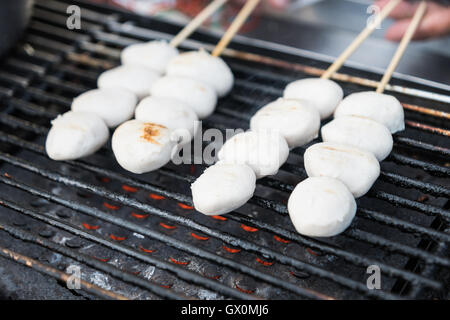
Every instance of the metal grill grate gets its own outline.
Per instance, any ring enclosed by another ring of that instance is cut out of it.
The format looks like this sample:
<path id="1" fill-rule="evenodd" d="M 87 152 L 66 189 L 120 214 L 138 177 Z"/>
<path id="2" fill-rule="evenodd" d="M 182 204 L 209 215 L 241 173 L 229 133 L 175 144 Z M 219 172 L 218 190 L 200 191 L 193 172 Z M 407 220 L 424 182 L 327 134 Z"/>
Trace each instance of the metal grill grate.
<path id="1" fill-rule="evenodd" d="M 81 2 L 83 22 L 81 31 L 70 31 L 65 28 L 67 3 L 60 1 L 37 1 L 33 19 L 21 44 L 5 59 L 0 69 L 0 169 L 1 173 L 0 248 L 3 257 L 12 257 L 14 252 L 21 254 L 19 262 L 35 260 L 30 265 L 43 273 L 42 264 L 54 271 L 46 274 L 63 280 L 66 268 L 74 264 L 82 267 L 83 279 L 97 286 L 83 286 L 87 297 L 92 293 L 104 298 L 216 298 L 271 299 L 418 298 L 446 298 L 448 294 L 450 260 L 448 256 L 450 208 L 449 201 L 449 140 L 447 92 L 395 79 L 394 93 L 402 84 L 414 88 L 396 96 L 404 103 L 408 129 L 394 137 L 395 147 L 390 157 L 382 163 L 382 174 L 370 193 L 358 201 L 358 213 L 350 228 L 344 234 L 328 239 L 312 239 L 296 234 L 286 214 L 286 200 L 295 185 L 306 177 L 302 164 L 304 148 L 295 149 L 277 176 L 260 180 L 255 195 L 245 207 L 221 217 L 206 217 L 193 211 L 189 185 L 203 171 L 204 165 L 169 165 L 155 172 L 139 176 L 123 171 L 115 162 L 109 145 L 90 157 L 77 161 L 55 162 L 47 158 L 44 147 L 45 137 L 53 117 L 69 109 L 73 97 L 96 86 L 96 79 L 101 72 L 118 64 L 119 53 L 123 46 L 138 41 L 171 37 L 179 28 L 170 24 L 104 9 Z M 235 43 L 237 49 L 251 53 L 228 51 L 226 59 L 236 77 L 235 87 L 230 95 L 220 101 L 216 113 L 203 123 L 203 127 L 247 129 L 249 117 L 260 107 L 281 95 L 282 88 L 291 80 L 317 74 L 326 64 L 318 60 L 266 48 Z M 352 77 L 338 75 L 346 94 L 367 89 L 373 82 L 378 76 L 361 70 L 345 69 Z M 369 290 L 366 285 L 368 265 L 379 265 L 382 275 L 382 290 Z M 214 36 L 198 33 L 195 41 L 188 41 L 183 49 L 197 48 L 202 44 L 210 47 L 216 40 Z"/>

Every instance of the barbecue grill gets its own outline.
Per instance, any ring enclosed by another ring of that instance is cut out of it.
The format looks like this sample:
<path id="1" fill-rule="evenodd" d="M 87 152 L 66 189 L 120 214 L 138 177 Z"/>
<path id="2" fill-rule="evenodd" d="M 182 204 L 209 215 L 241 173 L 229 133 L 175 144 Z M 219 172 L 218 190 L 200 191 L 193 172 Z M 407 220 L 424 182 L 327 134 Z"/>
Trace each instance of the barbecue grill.
<path id="1" fill-rule="evenodd" d="M 395 145 L 391 156 L 381 163 L 382 173 L 369 194 L 358 200 L 357 217 L 342 235 L 325 239 L 307 238 L 296 233 L 287 215 L 286 201 L 294 186 L 306 177 L 302 156 L 306 147 L 294 149 L 277 176 L 259 179 L 255 196 L 242 208 L 227 215 L 210 217 L 199 214 L 192 207 L 190 184 L 205 168 L 204 164 L 168 165 L 157 171 L 142 175 L 134 175 L 121 169 L 115 161 L 109 145 L 90 157 L 75 161 L 54 162 L 46 156 L 44 145 L 51 119 L 70 109 L 72 97 L 95 87 L 100 72 L 119 64 L 119 51 L 128 44 L 173 36 L 181 26 L 79 1 L 36 1 L 32 20 L 21 43 L 4 59 L 0 69 L 0 183 L 0 296 L 5 298 L 212 299 L 449 299 L 450 188 L 449 135 L 450 99 L 445 89 L 394 77 L 387 89 L 404 103 L 407 129 L 394 137 Z M 287 83 L 295 79 L 320 75 L 328 63 L 297 52 L 292 52 L 239 38 L 223 56 L 237 78 L 231 95 L 220 100 L 215 113 L 203 122 L 203 128 L 248 128 L 248 120 L 260 107 L 278 97 Z M 362 69 L 344 68 L 335 78 L 347 93 L 372 89 L 380 75 Z M 180 49 L 212 48 L 219 38 L 209 32 L 197 32 Z M 78 4 L 82 9 L 82 30 L 66 29 L 66 9 L 69 4 Z M 368 289 L 368 266 L 378 266 L 381 273 L 381 289 Z M 68 289 L 65 284 L 74 266 L 81 269 L 81 289 Z"/>

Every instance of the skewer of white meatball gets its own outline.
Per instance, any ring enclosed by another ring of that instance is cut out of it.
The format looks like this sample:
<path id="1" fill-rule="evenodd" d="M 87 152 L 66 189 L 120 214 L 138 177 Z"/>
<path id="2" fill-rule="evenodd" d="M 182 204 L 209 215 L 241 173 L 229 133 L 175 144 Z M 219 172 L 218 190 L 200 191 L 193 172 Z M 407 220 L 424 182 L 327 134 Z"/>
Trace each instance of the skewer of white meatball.
<path id="1" fill-rule="evenodd" d="M 220 150 L 218 154 L 219 162 L 206 170 L 191 186 L 195 207 L 199 212 L 209 215 L 213 214 L 217 215 L 227 213 L 239 207 L 251 198 L 256 188 L 254 180 L 270 175 L 275 175 L 288 158 L 289 149 L 305 144 L 317 137 L 320 126 L 320 115 L 317 109 L 311 106 L 310 102 L 298 100 L 290 100 L 281 98 L 260 109 L 251 119 L 250 124 L 251 131 L 238 134 L 229 139 Z M 253 175 L 243 174 L 234 176 L 229 174 L 232 167 L 233 171 L 242 170 L 243 166 L 252 170 Z M 223 201 L 223 195 L 226 187 L 227 201 Z M 216 177 L 220 174 L 224 176 L 214 181 L 212 177 Z M 213 196 L 206 196 L 206 189 L 210 190 L 208 194 Z"/>
<path id="2" fill-rule="evenodd" d="M 307 193 L 317 187 L 306 181 L 312 179 L 322 177 L 339 180 L 355 198 L 361 197 L 368 192 L 380 174 L 380 166 L 378 162 L 384 160 L 392 150 L 393 142 L 391 132 L 396 132 L 404 129 L 404 118 L 402 106 L 395 97 L 369 92 L 351 94 L 341 102 L 335 111 L 335 119 L 323 127 L 321 131 L 324 142 L 309 147 L 304 154 L 305 169 L 310 178 L 301 183 L 296 187 Z M 347 218 L 353 216 L 356 209 L 343 203 L 341 204 L 346 211 L 339 207 L 339 212 L 342 216 L 339 222 L 341 228 L 334 229 L 326 227 L 319 228 L 311 223 L 309 215 L 322 214 L 322 210 L 327 210 L 321 207 L 320 211 L 295 205 L 304 199 L 304 195 L 294 191 L 290 197 L 288 209 L 292 220 L 298 232 L 306 235 L 320 237 L 336 235 L 349 226 L 352 220 Z M 334 184 L 337 189 L 333 190 L 325 186 L 326 182 L 317 180 L 316 184 L 323 183 L 323 187 L 332 192 L 345 193 L 342 188 Z M 311 193 L 309 201 L 320 203 L 324 200 L 319 197 L 319 193 Z M 347 196 L 340 199 L 346 199 L 347 204 L 352 202 Z"/>
<path id="3" fill-rule="evenodd" d="M 66 160 L 79 158 L 94 153 L 105 143 L 108 137 L 108 127 L 113 128 L 132 117 L 138 100 L 141 100 L 150 94 L 151 88 L 153 97 L 141 102 L 136 113 L 136 120 L 126 122 L 116 130 L 113 136 L 113 150 L 119 163 L 126 169 L 136 173 L 146 172 L 159 167 L 167 162 L 170 158 L 167 151 L 174 141 L 187 142 L 196 132 L 196 121 L 213 113 L 217 100 L 217 96 L 214 88 L 198 80 L 176 77 L 160 78 L 165 72 L 170 61 L 178 55 L 176 47 L 202 24 L 209 17 L 227 1 L 221 0 L 214 0 L 169 43 L 165 41 L 154 41 L 130 45 L 120 52 L 122 65 L 106 71 L 99 76 L 97 83 L 99 89 L 91 90 L 74 99 L 71 111 L 55 119 L 47 137 L 46 148 L 50 157 L 57 160 Z M 227 70 L 225 85 L 231 88 L 230 77 L 231 72 L 220 58 L 211 58 L 203 51 L 201 57 L 197 64 L 220 73 L 212 78 L 214 86 L 221 82 L 221 71 Z M 133 158 L 133 150 L 139 150 Z"/>

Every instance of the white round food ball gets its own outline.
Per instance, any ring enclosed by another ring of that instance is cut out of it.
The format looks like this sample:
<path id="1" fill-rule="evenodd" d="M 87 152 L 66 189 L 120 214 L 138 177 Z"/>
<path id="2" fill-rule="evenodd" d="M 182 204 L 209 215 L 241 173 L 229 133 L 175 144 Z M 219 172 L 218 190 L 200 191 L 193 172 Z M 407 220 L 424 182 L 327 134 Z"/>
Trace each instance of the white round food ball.
<path id="1" fill-rule="evenodd" d="M 285 139 L 276 131 L 265 131 L 250 131 L 237 134 L 227 141 L 220 150 L 218 154 L 219 160 L 229 163 L 241 164 L 245 164 L 251 167 L 254 171 L 258 179 L 270 175 L 275 175 L 282 164 L 287 160 L 289 153 L 289 148 Z"/>
<path id="2" fill-rule="evenodd" d="M 244 205 L 253 195 L 256 185 L 256 178 L 252 169 L 246 165 L 232 164 L 219 162 L 214 165 L 206 169 L 203 173 L 191 186 L 193 201 L 196 210 L 206 215 L 221 215 L 232 211 Z"/>
<path id="3" fill-rule="evenodd" d="M 165 73 L 168 64 L 171 59 L 178 55 L 178 50 L 165 41 L 152 41 L 145 43 L 140 43 L 127 46 L 121 53 L 121 63 L 124 65 L 132 65 L 143 66 L 154 70 L 161 74 Z"/>
<path id="4" fill-rule="evenodd" d="M 131 91 L 140 99 L 148 95 L 153 83 L 160 78 L 159 73 L 149 68 L 132 65 L 122 65 L 106 71 L 101 74 L 98 79 L 97 84 L 99 88 L 123 88 Z"/>
<path id="5" fill-rule="evenodd" d="M 198 125 L 198 118 L 195 112 L 185 103 L 172 98 L 162 97 L 150 96 L 145 98 L 140 102 L 135 111 L 135 119 L 145 122 L 150 122 L 163 125 L 176 134 L 179 133 L 186 142 L 190 141 L 195 135 Z"/>
<path id="6" fill-rule="evenodd" d="M 328 142 L 332 142 L 350 145 L 372 153 L 376 157 L 379 162 L 383 160 L 391 153 L 393 146 L 393 139 L 389 130 L 383 125 L 375 121 L 368 118 L 352 116 L 344 116 L 337 118 L 322 127 L 321 132 L 323 141 Z"/>
<path id="7" fill-rule="evenodd" d="M 234 77 L 230 69 L 224 61 L 219 57 L 214 57 L 204 50 L 199 51 L 185 52 L 172 59 L 167 68 L 167 74 L 170 76 L 181 76 L 196 79 L 204 82 L 212 86 L 215 90 L 218 96 L 222 97 L 228 94 L 232 89 L 234 81 Z"/>
<path id="8" fill-rule="evenodd" d="M 72 160 L 93 154 L 105 144 L 109 137 L 109 131 L 106 125 L 102 119 L 93 113 L 69 111 L 59 116 L 51 122 L 52 126 L 47 136 L 46 143 L 46 150 L 49 157 L 54 160 Z"/>
<path id="9" fill-rule="evenodd" d="M 317 109 L 308 100 L 295 100 L 281 98 L 266 105 L 257 112 L 250 120 L 250 127 L 252 131 L 267 130 L 276 130 L 285 138 L 290 148 L 301 146 L 311 141 L 318 136 L 320 125 L 320 115 Z"/>
<path id="10" fill-rule="evenodd" d="M 310 100 L 319 111 L 322 119 L 327 118 L 332 115 L 334 111 L 343 98 L 343 90 L 337 83 L 329 79 L 313 78 L 308 78 L 295 81 L 288 84 L 284 91 L 284 98 L 291 99 Z"/>
<path id="11" fill-rule="evenodd" d="M 348 96 L 340 103 L 335 112 L 334 117 L 336 118 L 344 116 L 352 115 L 366 117 L 374 120 L 384 125 L 393 133 L 404 130 L 405 126 L 404 117 L 404 111 L 402 105 L 394 96 L 378 93 L 371 91 L 355 93 Z"/>
<path id="12" fill-rule="evenodd" d="M 380 167 L 379 163 L 372 153 L 361 150 L 357 148 L 342 144 L 327 142 L 312 145 L 304 152 L 304 163 L 306 171 L 309 177 L 328 177 L 337 179 L 344 183 L 352 194 L 357 198 L 362 196 L 368 192 L 380 174 Z"/>
<path id="13" fill-rule="evenodd" d="M 80 95 L 73 100 L 71 110 L 77 112 L 89 112 L 98 115 L 105 122 L 108 127 L 115 127 L 125 121 L 130 119 L 133 115 L 137 103 L 137 99 L 136 95 L 127 89 L 117 88 L 106 88 L 102 89 L 96 89 L 90 90 Z"/>
<path id="14" fill-rule="evenodd" d="M 126 170 L 139 174 L 149 172 L 157 169 L 163 166 L 169 162 L 171 158 L 171 153 L 176 143 L 170 139 L 170 130 L 164 126 L 157 124 L 145 122 L 137 120 L 130 120 L 119 126 L 115 131 L 112 138 L 112 149 L 119 164 Z"/>
<path id="15" fill-rule="evenodd" d="M 208 85 L 197 80 L 188 78 L 171 76 L 165 76 L 156 81 L 152 87 L 150 92 L 152 96 L 175 99 L 186 104 L 192 108 L 200 119 L 206 118 L 214 112 L 217 101 L 217 96 L 214 90 Z"/>
<path id="16" fill-rule="evenodd" d="M 295 228 L 300 234 L 313 237 L 327 237 L 334 236 L 344 231 L 351 223 L 355 215 L 357 207 L 355 200 L 346 186 L 340 181 L 336 179 L 325 177 L 313 177 L 305 180 L 298 184 L 290 196 L 288 202 L 288 211 L 292 222 Z"/>

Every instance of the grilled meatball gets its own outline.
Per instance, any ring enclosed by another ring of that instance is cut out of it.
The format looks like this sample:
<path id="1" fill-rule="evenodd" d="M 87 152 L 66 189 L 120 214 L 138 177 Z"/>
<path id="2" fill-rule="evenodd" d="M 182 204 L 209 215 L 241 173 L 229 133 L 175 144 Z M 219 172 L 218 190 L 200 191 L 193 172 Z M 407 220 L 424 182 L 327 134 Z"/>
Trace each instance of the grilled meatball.
<path id="1" fill-rule="evenodd" d="M 343 98 L 343 90 L 338 84 L 331 80 L 316 78 L 309 78 L 295 81 L 288 84 L 284 91 L 284 97 L 288 99 L 293 99 L 308 100 L 313 103 L 315 107 L 319 110 L 322 120 L 332 115 L 334 111 Z"/>
<path id="2" fill-rule="evenodd" d="M 328 237 L 336 235 L 342 232 L 349 226 L 355 215 L 357 207 L 355 200 L 349 190 L 342 182 L 336 179 L 325 177 L 313 177 L 305 180 L 297 185 L 288 200 L 288 211 L 292 222 L 295 228 L 300 234 L 313 237 Z"/>
<path id="3" fill-rule="evenodd" d="M 87 156 L 94 153 L 104 145 L 108 139 L 109 135 L 109 129 L 101 118 L 93 113 L 69 111 L 59 116 L 52 121 L 52 126 L 48 134 L 46 141 L 46 150 L 49 157 L 54 160 L 72 160 Z"/>
<path id="4" fill-rule="evenodd" d="M 343 116 L 333 120 L 326 125 L 322 127 L 321 132 L 323 141 L 345 144 L 356 147 L 360 149 L 368 151 L 374 154 L 378 161 L 384 160 L 390 153 L 393 147 L 393 139 L 391 134 L 385 126 L 375 121 L 368 118 L 351 116 Z"/>
<path id="5" fill-rule="evenodd" d="M 171 60 L 167 68 L 167 74 L 170 76 L 178 76 L 192 78 L 206 83 L 213 87 L 220 98 L 228 94 L 232 88 L 234 80 L 234 77 L 230 69 L 227 65 L 221 58 L 212 56 L 207 52 L 203 50 L 198 51 L 188 52 L 179 55 Z"/>
<path id="6" fill-rule="evenodd" d="M 380 166 L 377 160 L 372 153 L 350 146 L 336 143 L 325 142 L 316 144 L 307 149 L 304 154 L 304 163 L 306 171 L 309 177 L 328 177 L 337 179 L 344 183 L 352 194 L 357 198 L 362 196 L 368 192 L 380 174 Z"/>
<path id="7" fill-rule="evenodd" d="M 219 162 L 214 165 L 206 169 L 203 173 L 191 186 L 194 205 L 196 210 L 206 215 L 221 215 L 232 211 L 244 205 L 253 195 L 256 185 L 256 178 L 252 169 L 246 165 L 236 164 L 230 164 Z"/>
<path id="8" fill-rule="evenodd" d="M 141 99 L 149 94 L 150 89 L 155 81 L 159 79 L 160 77 L 159 73 L 149 68 L 140 66 L 130 65 L 123 65 L 103 72 L 99 77 L 97 82 L 98 88 L 123 88 L 131 91 Z"/>
<path id="9" fill-rule="evenodd" d="M 228 163 L 245 164 L 251 167 L 254 171 L 258 179 L 270 175 L 275 175 L 280 167 L 288 159 L 289 149 L 286 141 L 277 131 L 249 131 L 244 133 L 240 133 L 234 136 L 225 143 L 218 153 L 218 159 Z"/>
<path id="10" fill-rule="evenodd" d="M 186 104 L 191 107 L 200 119 L 206 118 L 213 113 L 217 102 L 217 96 L 214 90 L 207 84 L 194 79 L 172 76 L 166 76 L 159 79 L 151 88 L 151 95 L 155 97 L 170 98 L 178 100 Z"/>
<path id="11" fill-rule="evenodd" d="M 151 96 L 145 98 L 140 102 L 135 111 L 135 118 L 140 121 L 160 124 L 166 127 L 176 134 L 183 137 L 183 141 L 187 142 L 191 140 L 195 134 L 198 124 L 198 118 L 195 112 L 185 103 L 172 98 Z"/>
<path id="12" fill-rule="evenodd" d="M 178 50 L 165 41 L 152 41 L 145 43 L 140 43 L 127 46 L 121 53 L 121 63 L 124 65 L 130 65 L 143 66 L 152 69 L 161 74 L 165 73 L 168 64 L 171 59 L 178 55 Z"/>
<path id="13" fill-rule="evenodd" d="M 346 97 L 339 105 L 334 113 L 334 117 L 337 118 L 344 116 L 352 115 L 366 117 L 374 120 L 384 125 L 393 133 L 404 130 L 405 126 L 403 108 L 400 102 L 394 97 L 389 95 L 369 91 L 365 92 L 354 93 Z"/>
<path id="14" fill-rule="evenodd" d="M 108 127 L 115 127 L 125 121 L 130 119 L 133 115 L 137 101 L 136 95 L 127 89 L 117 88 L 106 88 L 102 89 L 98 89 L 90 90 L 80 95 L 74 99 L 71 107 L 72 111 L 79 112 L 88 112 L 93 113 L 102 118 Z"/>
<path id="15" fill-rule="evenodd" d="M 171 152 L 176 143 L 170 139 L 170 130 L 162 125 L 135 120 L 130 120 L 119 126 L 115 131 L 112 137 L 112 149 L 119 164 L 125 169 L 134 173 L 141 174 L 155 170 L 163 166 L 169 162 L 171 158 Z"/>
<path id="16" fill-rule="evenodd" d="M 320 127 L 320 115 L 317 109 L 308 100 L 295 100 L 281 98 L 270 103 L 262 108 L 251 118 L 250 125 L 252 131 L 265 130 L 276 130 L 285 138 L 290 148 L 301 146 L 311 141 L 318 136 L 318 132 Z"/>

